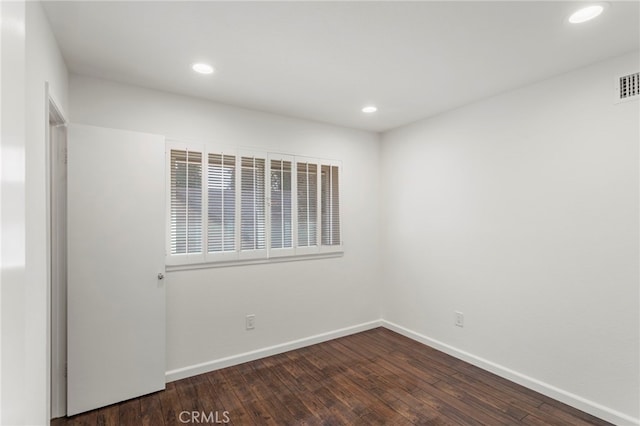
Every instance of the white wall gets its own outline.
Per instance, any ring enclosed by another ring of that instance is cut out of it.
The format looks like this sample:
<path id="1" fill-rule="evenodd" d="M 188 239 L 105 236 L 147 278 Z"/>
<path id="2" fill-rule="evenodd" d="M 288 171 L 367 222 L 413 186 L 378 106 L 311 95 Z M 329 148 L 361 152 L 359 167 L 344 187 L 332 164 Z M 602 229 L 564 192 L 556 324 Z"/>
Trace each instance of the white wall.
<path id="1" fill-rule="evenodd" d="M 261 265 L 239 266 L 167 273 L 167 370 L 171 372 L 170 379 L 201 371 L 193 366 L 252 351 L 370 322 L 380 318 L 379 285 L 378 196 L 379 137 L 375 134 L 231 107 L 192 98 L 80 76 L 72 75 L 70 82 L 70 112 L 71 122 L 160 134 L 172 139 L 265 149 L 289 153 L 342 160 L 343 234 L 345 252 L 343 257 Z M 256 314 L 256 329 L 248 332 L 244 328 L 245 314 Z"/>
<path id="2" fill-rule="evenodd" d="M 46 112 L 45 81 L 49 82 L 52 93 L 61 109 L 66 110 L 67 71 L 40 4 L 35 2 L 2 2 L 2 80 L 2 209 L 2 349 L 2 424 L 47 424 L 49 419 L 49 367 L 48 348 L 49 314 L 47 271 L 46 161 L 46 130 L 49 122 Z"/>
<path id="3" fill-rule="evenodd" d="M 25 273 L 25 104 L 24 96 L 25 86 L 25 2 L 0 2 L 0 59 L 1 63 L 0 80 L 0 124 L 2 125 L 0 133 L 0 248 L 0 348 L 0 424 L 6 425 L 21 424 L 26 407 L 24 397 L 25 393 L 23 378 L 25 369 L 24 358 L 24 321 L 25 295 L 24 291 Z"/>
<path id="4" fill-rule="evenodd" d="M 50 418 L 50 368 L 49 357 L 50 303 L 48 297 L 50 290 L 49 278 L 50 272 L 48 245 L 49 218 L 47 197 L 48 151 L 48 101 L 44 83 L 49 84 L 49 94 L 64 115 L 67 109 L 68 75 L 67 69 L 40 3 L 27 1 L 26 8 L 26 203 L 26 226 L 25 337 L 25 360 L 27 367 L 25 371 L 25 385 L 28 390 L 29 409 L 25 420 L 26 424 L 41 424 Z"/>
<path id="5" fill-rule="evenodd" d="M 600 63 L 394 130 L 382 136 L 383 199 L 384 319 L 403 328 L 406 333 L 605 418 L 626 424 L 639 418 L 639 195 L 639 102 L 613 104 L 613 77 L 621 71 L 639 71 L 638 53 Z M 454 311 L 464 312 L 465 328 L 454 327 Z"/>

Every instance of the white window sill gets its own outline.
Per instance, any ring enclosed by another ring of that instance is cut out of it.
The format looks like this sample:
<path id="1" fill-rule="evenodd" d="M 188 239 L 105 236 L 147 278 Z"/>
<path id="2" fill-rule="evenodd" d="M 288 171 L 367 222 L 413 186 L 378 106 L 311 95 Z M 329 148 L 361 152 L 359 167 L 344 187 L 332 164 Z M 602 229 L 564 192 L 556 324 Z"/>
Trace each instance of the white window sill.
<path id="1" fill-rule="evenodd" d="M 336 258 L 343 257 L 345 251 L 333 251 L 329 252 L 301 255 L 281 256 L 268 258 L 233 260 L 184 264 L 180 265 L 166 265 L 166 272 L 180 271 L 202 269 L 239 266 L 269 264 L 288 262 L 302 261 L 319 259 Z"/>

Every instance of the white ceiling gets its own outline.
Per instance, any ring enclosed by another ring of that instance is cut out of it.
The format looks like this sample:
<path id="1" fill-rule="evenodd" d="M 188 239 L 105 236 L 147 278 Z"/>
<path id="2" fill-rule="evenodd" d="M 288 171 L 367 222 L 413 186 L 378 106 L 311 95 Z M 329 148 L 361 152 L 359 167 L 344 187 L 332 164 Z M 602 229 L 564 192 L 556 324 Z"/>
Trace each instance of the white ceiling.
<path id="1" fill-rule="evenodd" d="M 584 3 L 570 2 L 237 2 L 107 2 L 85 1 L 60 2 L 46 1 L 43 5 L 70 71 L 250 108 L 372 131 L 384 131 L 486 97 L 610 57 L 640 49 L 640 1 L 612 2 L 598 19 L 579 25 L 568 25 L 566 17 Z M 196 75 L 189 66 L 196 61 L 210 62 L 217 70 L 211 76 Z M 380 109 L 370 116 L 360 112 L 361 107 L 374 102 Z"/>

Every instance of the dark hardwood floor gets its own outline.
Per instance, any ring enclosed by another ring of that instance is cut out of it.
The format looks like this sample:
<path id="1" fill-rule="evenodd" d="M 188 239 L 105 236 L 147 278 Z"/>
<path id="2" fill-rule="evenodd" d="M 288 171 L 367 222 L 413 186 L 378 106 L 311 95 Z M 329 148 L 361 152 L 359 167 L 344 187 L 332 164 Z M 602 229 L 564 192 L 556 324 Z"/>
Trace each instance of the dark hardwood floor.
<path id="1" fill-rule="evenodd" d="M 167 390 L 72 417 L 54 420 L 51 425 L 147 425 L 151 426 L 197 424 L 270 425 L 441 425 L 608 425 L 608 423 L 383 328 L 373 330 L 167 384 Z"/>

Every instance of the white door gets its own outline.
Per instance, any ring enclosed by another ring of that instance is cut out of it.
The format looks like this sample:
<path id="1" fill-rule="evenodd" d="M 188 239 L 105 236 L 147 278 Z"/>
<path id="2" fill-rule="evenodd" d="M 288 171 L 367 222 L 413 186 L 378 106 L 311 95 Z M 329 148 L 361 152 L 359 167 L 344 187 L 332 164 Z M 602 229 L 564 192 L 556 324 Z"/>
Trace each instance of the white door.
<path id="1" fill-rule="evenodd" d="M 165 286 L 160 274 L 164 274 L 165 195 L 164 160 L 165 142 L 162 136 L 80 125 L 70 125 L 68 136 L 68 342 L 67 414 L 72 415 L 163 389 L 165 385 Z"/>

